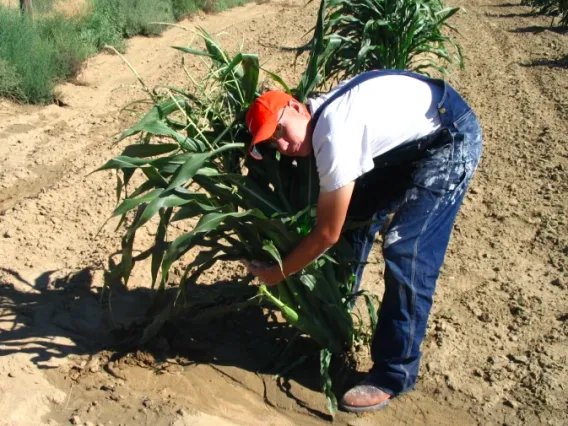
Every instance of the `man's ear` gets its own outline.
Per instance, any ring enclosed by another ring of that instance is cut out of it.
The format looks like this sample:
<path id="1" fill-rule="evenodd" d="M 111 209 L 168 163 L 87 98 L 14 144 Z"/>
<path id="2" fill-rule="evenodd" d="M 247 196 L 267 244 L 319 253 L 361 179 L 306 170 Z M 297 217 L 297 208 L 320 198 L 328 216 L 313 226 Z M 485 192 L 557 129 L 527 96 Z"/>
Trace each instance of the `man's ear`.
<path id="1" fill-rule="evenodd" d="M 303 116 L 309 117 L 310 115 L 306 106 L 295 99 L 291 99 L 288 103 L 288 106 L 293 108 L 298 113 Z"/>

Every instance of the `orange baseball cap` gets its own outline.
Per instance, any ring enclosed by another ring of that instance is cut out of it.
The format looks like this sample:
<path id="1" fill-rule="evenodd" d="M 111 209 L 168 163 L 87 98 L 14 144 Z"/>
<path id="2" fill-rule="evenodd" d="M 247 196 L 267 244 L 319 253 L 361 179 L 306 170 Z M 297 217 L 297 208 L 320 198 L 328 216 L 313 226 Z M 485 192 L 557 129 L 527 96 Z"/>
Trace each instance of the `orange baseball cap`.
<path id="1" fill-rule="evenodd" d="M 262 159 L 262 157 L 254 145 L 270 139 L 276 130 L 278 122 L 278 112 L 294 98 L 286 92 L 274 90 L 266 92 L 256 99 L 250 107 L 246 116 L 246 124 L 253 137 L 249 148 L 249 152 L 251 156 L 256 159 Z"/>

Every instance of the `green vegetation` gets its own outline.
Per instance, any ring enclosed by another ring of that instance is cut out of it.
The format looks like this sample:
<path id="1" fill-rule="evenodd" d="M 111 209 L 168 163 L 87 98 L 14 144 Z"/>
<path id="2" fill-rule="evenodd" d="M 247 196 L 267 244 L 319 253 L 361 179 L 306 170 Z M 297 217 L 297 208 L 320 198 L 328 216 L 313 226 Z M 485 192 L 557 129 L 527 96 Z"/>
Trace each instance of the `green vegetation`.
<path id="1" fill-rule="evenodd" d="M 120 51 L 124 50 L 124 39 L 137 35 L 158 35 L 165 27 L 151 22 L 174 22 L 199 10 L 213 12 L 244 3 L 248 0 L 91 0 L 85 16 L 67 17 L 52 14 L 52 0 L 34 1 L 35 12 L 33 21 L 22 19 L 18 10 L 0 5 L 0 96 L 27 103 L 48 103 L 54 100 L 53 88 L 58 83 L 76 75 L 85 59 L 101 50 L 106 45 L 114 46 Z"/>
<path id="2" fill-rule="evenodd" d="M 445 8 L 441 0 L 413 1 L 405 0 L 364 0 L 354 3 L 348 0 L 336 0 L 328 3 L 327 14 L 325 25 L 325 39 L 331 51 L 329 59 L 323 64 L 322 71 L 328 79 L 339 80 L 356 75 L 365 70 L 381 68 L 404 69 L 420 72 L 427 72 L 431 68 L 445 74 L 449 73 L 446 65 L 462 65 L 463 61 L 460 49 L 456 42 L 444 32 L 454 30 L 448 23 L 448 19 L 458 12 L 459 8 Z M 453 56 L 448 45 L 456 52 Z"/>
<path id="3" fill-rule="evenodd" d="M 39 20 L 34 23 L 21 19 L 17 11 L 0 8 L 0 59 L 4 65 L 0 67 L 0 96 L 11 98 L 27 102 L 47 102 L 53 99 L 52 89 L 55 81 L 71 77 L 78 70 L 80 62 L 86 58 L 91 51 L 87 45 L 81 42 L 74 22 L 68 21 L 61 17 L 55 17 L 48 20 Z M 4 79 L 12 83 L 5 84 Z"/>
<path id="4" fill-rule="evenodd" d="M 279 76 L 260 68 L 257 54 L 239 52 L 231 57 L 214 38 L 203 30 L 198 34 L 204 39 L 205 51 L 182 47 L 176 49 L 206 59 L 208 72 L 202 80 L 198 80 L 185 69 L 191 89 L 162 86 L 150 89 L 140 80 L 151 107 L 134 126 L 123 132 L 120 140 L 136 137 L 137 143 L 126 146 L 121 155 L 110 160 L 98 170 L 117 170 L 119 202 L 112 216 L 121 216 L 119 228 L 123 230 L 121 263 L 111 272 L 113 279 L 127 282 L 136 261 L 151 257 L 152 287 L 156 290 L 154 302 L 147 314 L 147 321 L 139 337 L 143 343 L 156 334 L 166 322 L 183 312 L 190 315 L 207 316 L 196 307 L 187 288 L 196 283 L 200 276 L 217 262 L 237 259 L 258 260 L 281 265 L 282 260 L 315 225 L 315 208 L 319 186 L 313 157 L 295 159 L 282 156 L 269 147 L 260 145 L 264 161 L 251 160 L 247 148 L 250 138 L 244 120 L 247 109 L 260 94 L 259 77 L 262 72 L 302 102 L 318 87 L 326 85 L 333 74 L 325 70 L 334 55 L 341 56 L 328 32 L 334 11 L 322 0 L 312 41 L 308 44 L 309 60 L 297 87 L 291 90 Z M 332 354 L 343 355 L 350 350 L 355 342 L 368 342 L 370 333 L 363 331 L 373 329 L 377 320 L 375 299 L 365 292 L 360 293 L 366 298 L 370 327 L 363 324 L 360 316 L 351 311 L 352 266 L 353 258 L 351 248 L 343 239 L 312 264 L 274 287 L 261 285 L 253 299 L 234 301 L 238 308 L 263 301 L 281 313 L 283 318 L 301 334 L 309 336 L 319 344 L 322 382 L 331 414 L 337 409 L 337 403 L 331 389 L 329 369 Z M 452 9 L 446 10 L 439 1 L 434 12 L 419 0 L 400 0 L 419 26 L 434 15 L 439 16 L 423 27 L 430 33 L 415 31 L 422 39 L 443 44 L 448 39 L 440 39 L 440 31 Z M 351 70 L 346 60 L 337 60 L 337 71 L 340 75 L 393 65 L 384 58 L 397 57 L 397 47 L 389 41 L 403 29 L 395 26 L 391 31 L 383 32 L 374 40 L 385 52 L 361 63 L 357 70 Z M 155 237 L 153 245 L 135 257 L 132 252 L 137 232 L 142 226 L 152 226 Z M 184 258 L 191 249 L 198 255 L 186 266 L 181 282 L 172 282 L 169 273 L 174 263 Z M 172 224 L 189 219 L 198 220 L 188 232 L 173 236 Z M 412 58 L 423 51 L 425 43 L 417 42 L 404 51 L 405 58 Z M 177 295 L 166 301 L 166 286 L 178 285 Z M 353 20 L 338 20 L 334 31 L 342 32 Z M 130 188 L 134 173 L 142 177 L 137 187 Z M 363 43 L 357 56 L 364 55 L 367 43 Z M 426 63 L 435 68 L 439 66 L 431 57 Z M 440 59 L 447 60 L 446 55 L 430 51 Z M 408 68 L 414 61 L 403 61 L 401 65 Z M 343 37 L 361 38 L 357 32 Z M 368 22 L 382 22 L 376 16 Z M 346 229 L 358 224 L 347 223 Z M 427 68 L 415 66 L 419 72 Z"/>
<path id="5" fill-rule="evenodd" d="M 555 23 L 560 26 L 568 26 L 568 0 L 522 0 L 520 4 L 532 7 L 537 13 L 550 16 L 553 16 L 553 21 L 552 19 L 551 26 Z"/>
<path id="6" fill-rule="evenodd" d="M 257 55 L 241 52 L 230 56 L 209 33 L 201 31 L 206 50 L 202 51 L 181 47 L 177 49 L 209 60 L 209 73 L 200 81 L 188 74 L 194 89 L 191 94 L 180 88 L 144 88 L 154 106 L 137 124 L 123 133 L 120 139 L 138 137 L 139 143 L 127 146 L 121 155 L 110 160 L 98 170 L 117 169 L 120 183 L 118 189 L 125 197 L 112 214 L 121 217 L 121 223 L 128 223 L 122 243 L 122 260 L 113 274 L 127 283 L 135 261 L 132 250 L 137 231 L 155 216 L 159 218 L 154 245 L 146 251 L 151 258 L 152 285 L 157 287 L 155 302 L 150 311 L 142 342 L 151 338 L 172 315 L 183 312 L 193 299 L 185 290 L 218 261 L 245 259 L 281 264 L 282 256 L 291 251 L 315 224 L 314 204 L 319 193 L 314 158 L 298 159 L 294 163 L 273 150 L 266 151 L 262 162 L 251 159 L 246 148 L 250 136 L 244 122 L 246 110 L 259 94 L 259 76 L 261 71 Z M 277 287 L 260 286 L 258 294 L 247 303 L 257 303 L 260 298 L 280 311 L 288 323 L 315 340 L 322 349 L 323 373 L 327 375 L 331 353 L 342 354 L 352 346 L 354 325 L 347 300 L 350 296 L 350 249 L 340 244 L 299 274 L 289 277 Z M 200 249 L 199 255 L 187 266 L 176 297 L 167 302 L 164 297 L 171 266 L 193 249 Z M 175 222 L 199 217 L 194 228 L 172 240 L 168 240 L 168 231 Z M 146 179 L 136 188 L 126 188 L 136 172 Z M 331 411 L 337 408 L 331 391 L 331 381 L 326 381 Z M 269 73 L 286 91 L 290 90 L 280 77 Z M 193 192 L 193 185 L 198 185 L 203 191 Z"/>
<path id="7" fill-rule="evenodd" d="M 52 11 L 54 0 L 33 0 L 33 10 L 38 13 L 46 13 Z"/>

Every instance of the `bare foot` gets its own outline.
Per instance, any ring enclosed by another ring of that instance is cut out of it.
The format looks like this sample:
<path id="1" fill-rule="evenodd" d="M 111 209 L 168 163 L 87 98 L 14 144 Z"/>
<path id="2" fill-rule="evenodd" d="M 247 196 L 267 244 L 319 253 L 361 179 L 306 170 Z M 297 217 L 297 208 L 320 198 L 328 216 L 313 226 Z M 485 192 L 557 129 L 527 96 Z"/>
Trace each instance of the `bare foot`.
<path id="1" fill-rule="evenodd" d="M 341 407 L 347 411 L 354 412 L 376 411 L 385 407 L 390 402 L 390 395 L 387 394 L 373 385 L 367 382 L 364 382 L 359 385 L 354 387 L 345 393 L 340 403 Z"/>

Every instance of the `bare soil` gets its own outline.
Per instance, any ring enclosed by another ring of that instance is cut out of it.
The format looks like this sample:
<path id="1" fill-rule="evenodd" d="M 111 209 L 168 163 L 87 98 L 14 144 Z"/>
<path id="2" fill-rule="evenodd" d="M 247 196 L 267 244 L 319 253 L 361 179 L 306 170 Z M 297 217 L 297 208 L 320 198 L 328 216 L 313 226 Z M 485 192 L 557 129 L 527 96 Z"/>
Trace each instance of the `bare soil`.
<path id="1" fill-rule="evenodd" d="M 119 109 L 142 95 L 132 74 L 116 55 L 102 54 L 89 60 L 77 81 L 57 88 L 66 106 L 39 107 L 0 103 L 0 425 L 78 424 L 171 425 L 315 425 L 328 423 L 325 399 L 318 389 L 316 362 L 312 359 L 285 377 L 275 378 L 266 367 L 280 338 L 288 333 L 256 308 L 228 315 L 204 325 L 188 321 L 175 323 L 162 336 L 140 351 L 117 351 L 151 302 L 147 264 L 135 269 L 129 290 L 115 288 L 108 299 L 99 295 L 120 240 L 112 221 L 100 229 L 115 205 L 114 178 L 111 173 L 88 174 L 122 149 L 113 143 L 117 134 L 135 119 Z M 439 283 L 423 352 L 421 377 L 415 391 L 395 400 L 385 411 L 358 416 L 338 413 L 335 423 L 353 425 L 390 424 L 564 425 L 568 423 L 568 228 L 567 224 L 568 150 L 568 34 L 549 28 L 550 18 L 533 16 L 527 8 L 494 0 L 460 0 L 452 4 L 466 8 L 454 20 L 467 60 L 465 70 L 453 72 L 453 82 L 476 110 L 484 130 L 485 145 L 482 162 L 459 215 Z M 304 7 L 300 0 L 287 0 L 247 6 L 181 23 L 187 27 L 201 26 L 218 35 L 225 45 L 235 46 L 243 39 L 246 51 L 258 52 L 265 67 L 294 82 L 300 72 L 292 67 L 293 54 L 279 50 L 276 46 L 298 46 L 315 22 L 316 3 Z M 135 38 L 129 42 L 126 56 L 150 87 L 160 82 L 175 86 L 187 84 L 178 64 L 182 54 L 168 47 L 188 44 L 192 34 L 174 27 L 157 38 Z M 251 289 L 239 280 L 244 271 L 236 264 L 219 265 L 196 289 L 196 299 L 203 293 L 220 306 Z M 366 287 L 381 293 L 383 267 L 378 249 L 364 277 Z M 151 229 L 139 237 L 141 248 L 152 240 Z M 361 370 L 370 362 L 362 352 Z M 188 56 L 189 68 L 198 66 Z"/>

